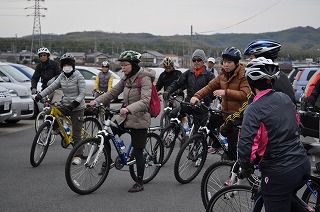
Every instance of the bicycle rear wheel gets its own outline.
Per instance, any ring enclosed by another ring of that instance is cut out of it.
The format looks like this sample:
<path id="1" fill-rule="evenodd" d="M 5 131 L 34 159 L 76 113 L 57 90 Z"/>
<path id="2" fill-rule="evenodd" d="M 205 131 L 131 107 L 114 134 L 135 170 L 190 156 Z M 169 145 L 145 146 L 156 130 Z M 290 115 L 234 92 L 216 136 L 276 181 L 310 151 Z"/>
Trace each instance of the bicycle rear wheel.
<path id="1" fill-rule="evenodd" d="M 109 148 L 105 145 L 100 155 L 98 150 L 100 143 L 100 138 L 89 138 L 78 143 L 71 151 L 67 159 L 65 167 L 65 175 L 68 186 L 75 192 L 82 195 L 91 193 L 98 189 L 104 182 L 108 174 L 111 161 L 110 150 L 106 149 Z M 80 164 L 76 165 L 72 164 L 74 157 L 79 157 L 80 154 L 82 159 Z M 103 164 L 107 165 L 102 175 L 98 175 L 101 169 Z M 110 141 L 105 140 L 106 143 Z"/>
<path id="2" fill-rule="evenodd" d="M 243 185 L 232 185 L 221 189 L 211 198 L 206 209 L 207 212 L 250 212 L 254 211 L 254 202 L 253 198 L 252 187 Z M 264 211 L 264 207 L 263 209 L 260 211 Z"/>
<path id="3" fill-rule="evenodd" d="M 307 186 L 304 192 L 303 191 L 302 199 L 305 203 L 314 209 L 316 209 L 315 208 L 317 201 L 317 196 L 319 193 L 320 188 L 318 188 L 318 186 L 311 181 L 313 180 L 309 180 L 307 183 L 308 186 L 310 186 L 310 188 L 308 187 Z"/>
<path id="4" fill-rule="evenodd" d="M 31 149 L 30 156 L 30 161 L 31 165 L 35 167 L 40 165 L 44 158 L 48 149 L 51 139 L 52 134 L 50 129 L 51 125 L 50 122 L 45 121 L 41 126 L 40 126 L 34 138 Z"/>
<path id="5" fill-rule="evenodd" d="M 156 176 L 160 169 L 162 164 L 161 164 L 163 160 L 163 146 L 162 142 L 160 138 L 157 134 L 153 133 L 148 133 L 147 138 L 146 145 L 143 152 L 144 157 L 145 161 L 145 168 L 144 172 L 143 181 L 144 184 L 149 182 Z M 134 164 L 129 166 L 130 175 L 134 181 L 137 181 L 137 169 L 136 164 Z M 130 160 L 131 160 L 135 159 L 131 156 Z"/>
<path id="6" fill-rule="evenodd" d="M 197 134 L 192 136 L 183 144 L 183 145 L 179 151 L 174 165 L 174 175 L 176 179 L 178 182 L 183 184 L 191 182 L 200 172 L 205 162 L 207 155 L 207 143 L 202 134 Z"/>
<path id="7" fill-rule="evenodd" d="M 94 137 L 96 135 L 98 131 L 102 130 L 102 128 L 101 124 L 98 119 L 91 117 L 86 117 L 84 120 L 83 126 L 82 139 L 83 140 L 85 139 Z"/>
<path id="8" fill-rule="evenodd" d="M 205 172 L 202 178 L 201 183 L 201 196 L 204 207 L 206 208 L 212 196 L 218 191 L 224 187 L 229 185 L 228 183 L 228 179 L 230 179 L 231 171 L 234 161 L 224 160 L 226 161 L 219 161 L 217 162 L 212 164 Z"/>
<path id="9" fill-rule="evenodd" d="M 160 137 L 163 143 L 164 149 L 164 158 L 162 164 L 162 166 L 168 161 L 173 151 L 175 144 L 177 138 L 180 130 L 179 126 L 177 124 L 171 123 L 161 132 Z"/>

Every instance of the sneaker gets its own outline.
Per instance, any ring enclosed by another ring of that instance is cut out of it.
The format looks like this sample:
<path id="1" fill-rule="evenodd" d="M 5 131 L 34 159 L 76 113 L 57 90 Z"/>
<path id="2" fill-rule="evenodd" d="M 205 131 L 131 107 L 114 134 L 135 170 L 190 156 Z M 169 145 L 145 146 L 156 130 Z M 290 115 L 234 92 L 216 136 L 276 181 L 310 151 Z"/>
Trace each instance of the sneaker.
<path id="1" fill-rule="evenodd" d="M 136 183 L 135 183 L 132 188 L 131 188 L 127 191 L 130 192 L 130 193 L 143 191 L 144 189 L 143 185 Z"/>
<path id="2" fill-rule="evenodd" d="M 199 167 L 202 159 L 200 158 L 199 157 L 195 163 L 195 167 Z"/>
<path id="3" fill-rule="evenodd" d="M 74 157 L 72 161 L 73 166 L 74 165 L 78 165 L 81 164 L 81 160 L 82 161 L 80 157 Z"/>

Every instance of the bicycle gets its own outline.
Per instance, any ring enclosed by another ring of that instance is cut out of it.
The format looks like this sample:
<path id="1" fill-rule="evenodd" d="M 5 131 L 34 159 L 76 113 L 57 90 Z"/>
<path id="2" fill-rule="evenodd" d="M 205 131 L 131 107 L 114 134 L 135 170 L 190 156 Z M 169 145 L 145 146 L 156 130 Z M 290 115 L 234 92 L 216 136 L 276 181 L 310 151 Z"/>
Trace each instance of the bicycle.
<path id="1" fill-rule="evenodd" d="M 188 107 L 189 103 L 184 102 L 179 100 L 180 106 L 174 110 L 172 110 L 172 107 L 166 108 L 165 109 L 165 116 L 172 117 L 171 119 L 170 117 L 170 123 L 161 131 L 160 138 L 162 139 L 164 146 L 164 158 L 162 164 L 164 166 L 169 159 L 172 153 L 177 139 L 179 139 L 180 143 L 180 146 L 191 136 L 194 130 L 193 119 L 190 114 L 186 114 L 187 116 L 189 126 L 190 130 L 188 134 L 184 131 L 183 124 L 181 120 L 182 117 L 181 112 L 181 108 L 183 104 L 187 105 Z M 173 102 L 176 98 L 175 96 L 169 98 L 169 102 Z"/>
<path id="2" fill-rule="evenodd" d="M 219 142 L 222 148 L 223 152 L 222 154 L 218 149 L 215 153 L 221 155 L 222 159 L 227 152 L 227 145 L 223 143 L 223 141 L 219 139 L 219 134 L 217 129 L 212 132 L 208 129 L 211 114 L 221 114 L 222 113 L 220 109 L 207 107 L 202 101 L 198 106 L 207 110 L 207 116 L 205 122 L 205 124 L 201 124 L 197 132 L 188 139 L 182 146 L 177 155 L 174 166 L 174 175 L 176 179 L 179 183 L 184 184 L 191 182 L 199 174 L 201 170 L 204 165 L 207 155 L 207 147 L 208 149 L 207 140 L 209 136 L 214 142 Z"/>
<path id="3" fill-rule="evenodd" d="M 135 160 L 131 155 L 131 143 L 128 147 L 126 151 L 122 151 L 118 142 L 117 142 L 110 126 L 119 127 L 111 120 L 114 115 L 118 115 L 120 110 L 105 108 L 107 118 L 104 124 L 103 130 L 99 131 L 97 135 L 93 138 L 90 138 L 82 141 L 75 146 L 70 153 L 66 162 L 65 169 L 65 175 L 68 186 L 76 193 L 83 195 L 91 193 L 98 189 L 104 182 L 108 175 L 110 169 L 114 167 L 118 170 L 120 170 L 125 166 L 129 166 L 130 177 L 135 181 L 137 180 L 137 175 L 136 171 Z M 158 128 L 149 128 L 147 138 L 146 147 L 144 148 L 145 168 L 143 183 L 148 183 L 156 176 L 160 169 L 163 158 L 163 145 L 159 136 L 152 131 L 160 129 Z M 81 153 L 85 159 L 83 164 L 78 165 L 72 165 L 72 161 L 75 156 L 79 155 Z M 111 146 L 106 144 L 107 142 L 112 143 L 116 150 L 117 154 L 117 158 L 112 163 L 111 156 Z M 104 163 L 106 166 L 102 174 L 99 173 Z M 128 128 L 123 130 L 129 132 Z"/>
<path id="4" fill-rule="evenodd" d="M 70 144 L 74 144 L 72 137 L 73 133 L 71 128 L 72 122 L 70 118 L 62 113 L 58 107 L 56 103 L 50 104 L 51 110 L 50 114 L 45 116 L 44 121 L 38 129 L 35 136 L 31 147 L 30 158 L 30 162 L 33 167 L 38 167 L 43 160 L 47 152 L 50 143 L 53 143 L 58 133 L 62 136 L 61 145 L 63 148 L 67 148 Z M 81 133 L 82 139 L 93 137 L 97 132 L 97 131 L 102 129 L 102 127 L 98 120 L 92 117 L 87 117 L 84 119 L 82 131 Z M 67 132 L 63 125 L 67 125 L 71 132 Z"/>

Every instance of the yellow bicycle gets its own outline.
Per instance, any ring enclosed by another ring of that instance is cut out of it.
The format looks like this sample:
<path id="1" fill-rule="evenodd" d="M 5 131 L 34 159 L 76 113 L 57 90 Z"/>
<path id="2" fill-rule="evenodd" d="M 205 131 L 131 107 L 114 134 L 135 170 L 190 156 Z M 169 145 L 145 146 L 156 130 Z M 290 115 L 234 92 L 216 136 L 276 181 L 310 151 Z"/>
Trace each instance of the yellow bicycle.
<path id="1" fill-rule="evenodd" d="M 31 165 L 35 167 L 40 165 L 44 158 L 48 149 L 50 143 L 52 143 L 52 139 L 56 137 L 56 135 L 60 133 L 62 138 L 61 145 L 63 148 L 67 148 L 71 144 L 73 145 L 74 141 L 72 139 L 73 132 L 72 131 L 72 122 L 69 116 L 64 115 L 55 103 L 51 104 L 51 110 L 50 115 L 45 115 L 44 121 L 38 129 L 34 138 L 31 149 L 30 156 L 30 161 Z M 82 140 L 87 138 L 91 138 L 95 136 L 98 131 L 102 130 L 102 127 L 100 123 L 96 118 L 92 117 L 85 117 L 81 134 L 82 136 Z"/>

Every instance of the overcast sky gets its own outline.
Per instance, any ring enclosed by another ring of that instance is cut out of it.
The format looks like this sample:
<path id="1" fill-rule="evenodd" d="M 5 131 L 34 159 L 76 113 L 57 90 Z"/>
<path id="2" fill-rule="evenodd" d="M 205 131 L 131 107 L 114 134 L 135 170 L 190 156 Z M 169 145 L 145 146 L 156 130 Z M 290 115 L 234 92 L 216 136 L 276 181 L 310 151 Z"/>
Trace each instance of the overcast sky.
<path id="1" fill-rule="evenodd" d="M 68 0 L 46 0 L 40 2 L 40 6 L 48 10 L 39 10 L 45 17 L 41 19 L 41 28 L 42 34 L 52 33 L 53 34 L 65 34 L 69 32 L 84 31 L 93 31 L 98 30 L 106 32 L 127 33 L 138 33 L 143 32 L 150 33 L 154 35 L 189 35 L 191 32 L 191 24 L 193 27 L 193 32 L 201 34 L 230 33 L 249 33 L 272 32 L 283 30 L 299 26 L 311 26 L 315 28 L 320 28 L 320 0 L 197 0 L 163 0 L 159 1 L 147 0 Z M 35 0 L 28 1 L 26 0 L 0 0 L 0 37 L 19 37 L 32 34 L 33 28 L 34 16 L 26 16 L 34 14 L 34 9 L 24 9 L 27 7 L 34 7 Z"/>

